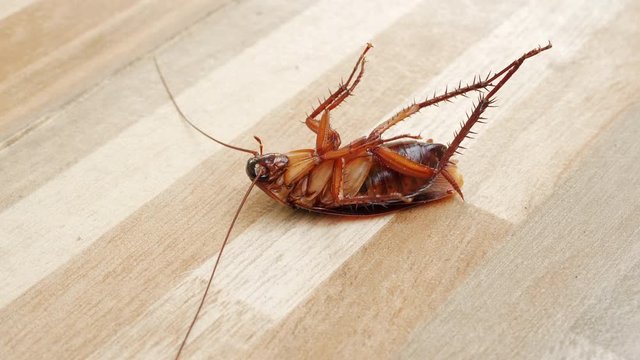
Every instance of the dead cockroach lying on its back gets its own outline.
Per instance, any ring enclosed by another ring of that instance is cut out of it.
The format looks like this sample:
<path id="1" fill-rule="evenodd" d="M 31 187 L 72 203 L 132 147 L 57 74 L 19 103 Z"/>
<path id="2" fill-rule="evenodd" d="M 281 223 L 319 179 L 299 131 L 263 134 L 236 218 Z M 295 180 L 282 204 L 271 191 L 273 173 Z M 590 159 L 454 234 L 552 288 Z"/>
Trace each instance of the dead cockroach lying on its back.
<path id="1" fill-rule="evenodd" d="M 482 123 L 482 114 L 495 101 L 494 96 L 519 68 L 526 59 L 551 48 L 551 43 L 528 52 L 497 73 L 483 80 L 479 78 L 470 85 L 462 86 L 430 99 L 410 105 L 379 125 L 368 135 L 342 146 L 339 133 L 330 127 L 330 112 L 343 102 L 353 91 L 361 80 L 364 70 L 366 53 L 373 47 L 368 43 L 346 81 L 305 119 L 306 126 L 317 135 L 314 149 L 293 150 L 289 152 L 262 154 L 262 142 L 256 137 L 260 145 L 260 152 L 236 147 L 217 140 L 194 125 L 181 111 L 172 95 L 156 61 L 156 66 L 165 87 L 178 112 L 187 123 L 208 138 L 228 148 L 249 153 L 253 155 L 247 162 L 246 171 L 252 182 L 235 213 L 210 276 L 208 284 L 195 315 L 187 331 L 176 356 L 179 357 L 202 307 L 225 246 L 239 213 L 251 190 L 256 185 L 274 199 L 283 204 L 320 213 L 357 216 L 380 214 L 448 197 L 455 192 L 462 196 L 462 177 L 452 159 L 463 140 L 473 133 L 470 129 L 477 123 Z M 390 128 L 426 107 L 443 102 L 472 91 L 480 92 L 478 103 L 450 144 L 446 145 L 422 141 L 420 137 L 407 134 L 385 139 L 381 136 Z"/>

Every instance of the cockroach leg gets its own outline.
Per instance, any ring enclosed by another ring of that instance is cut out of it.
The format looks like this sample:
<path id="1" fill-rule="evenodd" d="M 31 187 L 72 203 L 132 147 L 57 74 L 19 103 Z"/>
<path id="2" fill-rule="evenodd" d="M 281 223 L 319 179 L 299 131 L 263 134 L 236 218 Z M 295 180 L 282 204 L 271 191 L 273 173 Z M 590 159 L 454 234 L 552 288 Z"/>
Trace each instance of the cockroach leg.
<path id="1" fill-rule="evenodd" d="M 327 109 L 329 111 L 334 109 L 342 103 L 348 96 L 352 95 L 353 92 L 362 79 L 364 72 L 366 60 L 363 58 L 360 66 L 360 70 L 356 78 L 351 86 L 344 91 Z"/>
<path id="2" fill-rule="evenodd" d="M 342 199 L 344 196 L 343 182 L 344 176 L 345 161 L 343 157 L 338 159 L 334 160 L 334 166 L 331 183 L 331 191 L 334 199 Z"/>
<path id="3" fill-rule="evenodd" d="M 460 187 L 457 183 L 455 179 L 450 175 L 446 168 L 443 168 L 440 172 L 440 173 L 449 183 L 458 194 L 461 198 L 463 200 L 464 200 L 464 196 Z"/>
<path id="4" fill-rule="evenodd" d="M 467 93 L 473 91 L 480 91 L 488 87 L 492 84 L 487 81 L 477 81 L 472 84 L 467 86 L 457 88 L 451 91 L 445 91 L 445 93 L 426 100 L 422 102 L 415 103 L 401 110 L 386 121 L 377 126 L 369 135 L 369 139 L 377 139 L 386 131 L 393 126 L 418 112 L 422 109 L 429 106 L 437 104 L 441 102 L 450 100 L 450 99 Z"/>
<path id="5" fill-rule="evenodd" d="M 411 176 L 418 178 L 431 178 L 440 172 L 447 181 L 458 194 L 464 199 L 461 189 L 453 177 L 446 171 L 444 167 L 440 169 L 435 169 L 413 161 L 385 147 L 377 147 L 372 150 L 373 154 L 388 167 L 404 175 Z M 449 160 L 441 160 L 441 164 L 447 164 Z"/>
<path id="6" fill-rule="evenodd" d="M 362 63 L 362 66 L 364 66 L 365 57 L 366 53 L 374 46 L 370 43 L 367 43 L 356 64 L 352 70 L 349 77 L 344 85 L 348 86 L 354 75 L 359 64 Z M 362 72 L 362 68 L 361 71 L 359 72 Z"/>
<path id="7" fill-rule="evenodd" d="M 419 178 L 432 178 L 440 171 L 445 179 L 450 183 L 454 190 L 464 199 L 462 192 L 459 186 L 450 174 L 443 172 L 444 168 L 440 169 L 435 169 L 413 161 L 385 147 L 378 147 L 372 150 L 372 151 L 377 158 L 390 168 L 404 175 Z"/>
<path id="8" fill-rule="evenodd" d="M 350 197 L 340 199 L 336 202 L 340 205 L 361 205 L 370 204 L 376 202 L 395 201 L 399 200 L 403 202 L 409 204 L 414 200 L 410 197 L 412 196 L 403 195 L 399 193 L 392 193 L 384 195 L 369 195 Z"/>
<path id="9" fill-rule="evenodd" d="M 496 85 L 485 95 L 481 95 L 473 111 L 457 133 L 445 152 L 438 167 L 439 172 L 443 170 L 449 163 L 449 159 L 457 152 L 463 140 L 469 136 L 471 129 L 475 124 L 484 120 L 482 116 L 483 112 L 495 102 L 494 96 L 519 68 L 526 59 L 535 55 L 552 47 L 551 43 L 543 47 L 539 47 L 526 53 L 508 66 L 489 79 L 492 83 L 499 77 L 504 75 Z"/>
<path id="10" fill-rule="evenodd" d="M 383 163 L 390 168 L 404 175 L 426 179 L 433 178 L 436 173 L 436 169 L 430 167 L 413 161 L 386 147 L 381 146 L 372 149 L 371 152 Z"/>
<path id="11" fill-rule="evenodd" d="M 329 110 L 333 109 L 346 99 L 353 91 L 361 79 L 364 72 L 365 55 L 373 46 L 368 43 L 355 64 L 346 82 L 340 84 L 339 88 L 327 98 L 316 108 L 312 112 L 307 118 L 305 122 L 309 129 L 316 133 L 318 132 L 319 122 L 316 117 L 326 109 L 329 108 Z M 358 75 L 352 85 L 351 82 L 358 68 L 360 69 Z"/>
<path id="12" fill-rule="evenodd" d="M 369 135 L 369 139 L 377 139 L 387 130 L 393 126 L 409 117 L 426 107 L 443 102 L 472 91 L 478 91 L 487 90 L 491 87 L 493 82 L 507 72 L 518 68 L 524 60 L 552 47 L 550 43 L 544 47 L 539 47 L 526 53 L 520 58 L 513 62 L 502 70 L 492 76 L 488 76 L 484 81 L 479 77 L 475 77 L 471 85 L 463 86 L 459 86 L 455 89 L 451 91 L 445 90 L 445 93 L 419 103 L 415 103 L 403 109 L 386 121 L 377 126 Z M 490 90 L 496 92 L 495 86 Z"/>
<path id="13" fill-rule="evenodd" d="M 400 135 L 385 139 L 382 139 L 380 143 L 381 144 L 387 143 L 390 142 L 397 140 L 404 139 L 409 139 L 420 140 L 423 138 L 422 137 L 418 135 L 414 135 L 405 134 L 401 135 Z"/>
<path id="14" fill-rule="evenodd" d="M 340 137 L 337 131 L 333 130 L 330 125 L 330 114 L 329 110 L 325 110 L 322 115 L 316 138 L 316 150 L 319 155 L 321 155 L 329 151 L 337 149 L 340 145 Z"/>

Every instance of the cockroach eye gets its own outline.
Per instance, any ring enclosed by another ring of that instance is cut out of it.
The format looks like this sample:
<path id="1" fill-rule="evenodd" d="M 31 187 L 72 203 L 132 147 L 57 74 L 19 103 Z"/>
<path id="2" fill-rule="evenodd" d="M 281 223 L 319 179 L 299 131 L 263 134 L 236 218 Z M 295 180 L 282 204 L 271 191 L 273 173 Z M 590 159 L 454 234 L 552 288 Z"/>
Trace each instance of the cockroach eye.
<path id="1" fill-rule="evenodd" d="M 253 180 L 259 175 L 259 181 L 267 181 L 269 178 L 269 172 L 267 167 L 263 166 L 260 162 L 260 158 L 252 158 L 248 160 L 246 168 L 246 172 L 250 179 Z"/>
<path id="2" fill-rule="evenodd" d="M 252 158 L 248 160 L 246 168 L 246 172 L 248 176 L 251 180 L 254 180 L 257 175 L 257 168 L 259 165 L 258 159 L 256 158 Z"/>

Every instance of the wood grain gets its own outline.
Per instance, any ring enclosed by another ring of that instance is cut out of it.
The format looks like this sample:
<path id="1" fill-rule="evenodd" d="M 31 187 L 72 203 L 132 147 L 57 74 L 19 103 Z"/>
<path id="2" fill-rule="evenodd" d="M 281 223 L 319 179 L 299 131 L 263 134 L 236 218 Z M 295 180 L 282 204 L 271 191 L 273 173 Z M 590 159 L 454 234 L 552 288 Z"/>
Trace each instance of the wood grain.
<path id="1" fill-rule="evenodd" d="M 248 184 L 243 168 L 247 157 L 211 143 L 184 125 L 170 104 L 152 64 L 156 55 L 183 111 L 207 131 L 238 146 L 254 147 L 253 134 L 262 137 L 268 152 L 310 147 L 314 138 L 299 120 L 346 75 L 365 42 L 374 43 L 363 83 L 347 104 L 334 111 L 333 120 L 344 141 L 362 134 L 413 99 L 419 99 L 501 67 L 534 46 L 552 40 L 554 49 L 526 62 L 500 94 L 498 105 L 458 163 L 465 177 L 465 202 L 455 199 L 386 216 L 358 220 L 319 216 L 284 208 L 258 191 L 251 195 L 232 236 L 208 300 L 185 351 L 186 358 L 636 358 L 640 356 L 640 307 L 638 303 L 640 267 L 640 144 L 640 72 L 640 4 L 626 0 L 593 3 L 516 1 L 507 3 L 406 1 L 393 5 L 380 1 L 187 1 L 179 6 L 164 0 L 115 1 L 9 0 L 0 4 L 0 298 L 0 352 L 2 358 L 172 358 L 189 324 L 233 212 Z M 424 111 L 394 129 L 395 133 L 417 133 L 447 143 L 472 100 L 462 100 Z"/>

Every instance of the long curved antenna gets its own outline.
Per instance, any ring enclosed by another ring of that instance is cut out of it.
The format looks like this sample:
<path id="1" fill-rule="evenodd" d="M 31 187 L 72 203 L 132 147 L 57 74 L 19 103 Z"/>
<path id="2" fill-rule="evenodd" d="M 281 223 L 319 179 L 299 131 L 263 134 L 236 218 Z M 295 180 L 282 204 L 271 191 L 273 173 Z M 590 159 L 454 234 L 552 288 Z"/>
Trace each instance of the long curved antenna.
<path id="1" fill-rule="evenodd" d="M 219 144 L 232 149 L 240 151 L 249 153 L 255 156 L 258 156 L 258 152 L 251 150 L 238 147 L 225 143 L 216 139 L 205 132 L 199 128 L 193 123 L 189 120 L 187 116 L 182 112 L 169 88 L 165 78 L 161 70 L 156 57 L 154 55 L 154 62 L 158 73 L 165 89 L 175 108 L 179 114 L 187 123 L 201 134 Z"/>
<path id="2" fill-rule="evenodd" d="M 232 230 L 239 215 L 239 214 L 249 195 L 259 178 L 259 176 L 256 176 L 244 195 L 242 200 L 237 210 L 229 227 L 217 257 L 209 278 L 207 285 L 195 314 L 183 339 L 175 358 L 177 360 L 180 356 L 191 332 L 200 313 L 212 283 L 213 278 L 220 261 L 223 252 L 225 248 Z"/>

